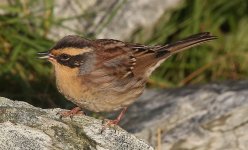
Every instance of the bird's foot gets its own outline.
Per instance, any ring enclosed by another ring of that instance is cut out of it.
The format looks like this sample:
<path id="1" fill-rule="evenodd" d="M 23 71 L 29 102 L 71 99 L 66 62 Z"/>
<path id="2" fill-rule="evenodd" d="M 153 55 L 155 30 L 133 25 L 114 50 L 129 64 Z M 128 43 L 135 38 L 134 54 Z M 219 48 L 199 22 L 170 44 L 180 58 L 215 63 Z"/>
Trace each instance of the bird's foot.
<path id="1" fill-rule="evenodd" d="M 71 110 L 67 111 L 61 111 L 56 114 L 59 115 L 60 115 L 60 119 L 64 117 L 70 117 L 72 120 L 73 116 L 78 115 L 85 115 L 85 114 L 81 109 L 80 107 L 76 107 Z"/>
<path id="2" fill-rule="evenodd" d="M 101 134 L 107 127 L 111 126 L 114 126 L 118 124 L 124 115 L 127 109 L 127 107 L 125 107 L 121 112 L 116 119 L 112 120 L 108 120 L 104 119 L 103 122 L 104 126 L 102 127 Z"/>
<path id="3" fill-rule="evenodd" d="M 109 126 L 111 126 L 118 125 L 118 124 L 120 121 L 120 119 L 119 118 L 112 120 L 104 119 L 103 122 L 105 128 Z"/>
<path id="4" fill-rule="evenodd" d="M 110 127 L 114 127 L 115 128 L 117 124 L 118 126 L 118 124 L 120 121 L 121 120 L 117 118 L 117 119 L 112 120 L 104 119 L 103 122 L 103 126 L 101 130 L 101 133 L 103 133 L 103 130 L 104 132 L 106 128 Z"/>

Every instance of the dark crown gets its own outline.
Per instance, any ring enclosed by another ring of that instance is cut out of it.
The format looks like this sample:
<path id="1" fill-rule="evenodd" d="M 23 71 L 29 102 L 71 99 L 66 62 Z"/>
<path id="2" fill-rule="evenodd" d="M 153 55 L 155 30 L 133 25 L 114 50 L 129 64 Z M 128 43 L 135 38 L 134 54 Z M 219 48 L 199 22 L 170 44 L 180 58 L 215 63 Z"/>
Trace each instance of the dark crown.
<path id="1" fill-rule="evenodd" d="M 69 47 L 74 48 L 82 48 L 89 47 L 91 46 L 90 41 L 79 36 L 75 35 L 70 35 L 66 36 L 57 42 L 54 46 L 54 47 L 51 48 L 51 50 L 61 49 Z"/>

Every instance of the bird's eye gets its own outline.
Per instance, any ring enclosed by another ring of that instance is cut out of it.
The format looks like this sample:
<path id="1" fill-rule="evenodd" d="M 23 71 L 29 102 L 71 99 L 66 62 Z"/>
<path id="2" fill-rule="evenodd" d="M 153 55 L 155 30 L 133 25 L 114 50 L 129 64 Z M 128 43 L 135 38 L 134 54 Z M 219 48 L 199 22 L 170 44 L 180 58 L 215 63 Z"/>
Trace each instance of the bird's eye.
<path id="1" fill-rule="evenodd" d="M 70 59 L 70 55 L 65 54 L 61 54 L 59 57 L 60 60 L 62 61 L 66 61 Z"/>

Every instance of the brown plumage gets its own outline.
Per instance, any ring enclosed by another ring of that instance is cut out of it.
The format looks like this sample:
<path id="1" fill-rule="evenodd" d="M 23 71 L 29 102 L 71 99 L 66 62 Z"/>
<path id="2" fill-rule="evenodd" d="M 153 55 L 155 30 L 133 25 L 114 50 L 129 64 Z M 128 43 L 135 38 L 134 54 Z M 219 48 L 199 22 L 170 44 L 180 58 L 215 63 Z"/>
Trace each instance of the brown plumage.
<path id="1" fill-rule="evenodd" d="M 210 40 L 217 39 L 206 32 L 191 36 L 177 42 L 163 46 L 149 46 L 138 44 L 128 43 L 111 39 L 106 39 L 90 40 L 82 38 L 78 36 L 67 36 L 60 40 L 50 51 L 43 53 L 41 58 L 46 58 L 54 65 L 55 71 L 56 83 L 59 90 L 67 99 L 73 102 L 80 107 L 96 112 L 106 111 L 107 112 L 117 110 L 121 108 L 125 108 L 136 100 L 142 93 L 148 78 L 157 67 L 171 55 L 182 51 Z"/>

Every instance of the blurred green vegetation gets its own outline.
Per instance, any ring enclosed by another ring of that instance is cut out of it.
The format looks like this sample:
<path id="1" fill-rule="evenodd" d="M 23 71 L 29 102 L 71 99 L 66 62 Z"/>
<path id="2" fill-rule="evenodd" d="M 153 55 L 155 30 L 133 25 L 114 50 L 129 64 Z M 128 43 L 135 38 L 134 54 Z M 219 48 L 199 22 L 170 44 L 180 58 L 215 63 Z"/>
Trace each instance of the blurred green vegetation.
<path id="1" fill-rule="evenodd" d="M 218 40 L 210 42 L 207 44 L 177 55 L 170 58 L 157 69 L 149 81 L 149 86 L 154 87 L 173 87 L 191 84 L 227 80 L 247 79 L 248 75 L 248 71 L 247 67 L 248 61 L 248 0 L 242 0 L 228 1 L 224 0 L 188 0 L 176 11 L 174 11 L 170 17 L 165 13 L 156 24 L 154 28 L 148 29 L 141 28 L 137 30 L 129 41 L 154 45 L 157 44 L 163 44 L 183 38 L 195 33 L 208 31 L 220 38 Z M 44 107 L 55 107 L 64 105 L 64 98 L 56 91 L 51 65 L 46 62 L 36 59 L 36 52 L 46 51 L 52 46 L 55 41 L 50 40 L 47 36 L 52 26 L 61 26 L 63 20 L 55 21 L 53 14 L 53 1 L 47 0 L 41 1 L 45 4 L 45 9 L 32 11 L 29 9 L 41 2 L 36 0 L 28 1 L 11 0 L 9 5 L 0 5 L 0 12 L 6 12 L 0 15 L 0 95 L 14 99 L 25 100 L 37 106 Z M 109 14 L 109 20 L 115 14 Z M 77 18 L 68 18 L 72 20 Z M 114 10 L 113 13 L 119 10 Z"/>
<path id="2" fill-rule="evenodd" d="M 134 36 L 134 41 L 141 41 L 148 44 L 158 44 L 156 43 L 164 44 L 169 41 L 173 41 L 187 36 L 193 33 L 208 31 L 217 36 L 218 36 L 218 40 L 213 41 L 201 46 L 192 49 L 174 56 L 163 63 L 155 72 L 151 78 L 150 82 L 152 86 L 167 87 L 174 87 L 188 84 L 203 83 L 215 81 L 247 79 L 248 75 L 248 72 L 246 64 L 248 63 L 248 27 L 247 29 L 248 21 L 248 1 L 244 0 L 237 0 L 233 1 L 219 0 L 218 1 L 212 0 L 187 0 L 178 11 L 174 12 L 167 23 L 168 17 L 166 14 L 158 21 L 156 27 L 151 30 L 151 34 L 147 37 L 147 32 L 143 29 L 139 30 Z"/>

